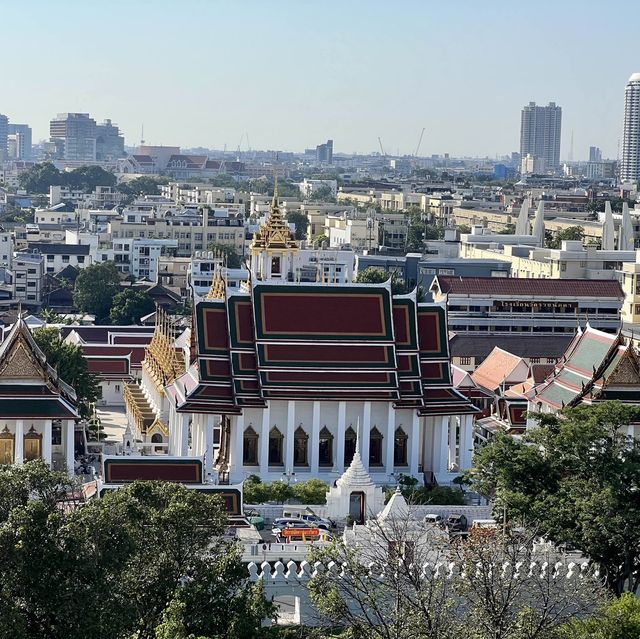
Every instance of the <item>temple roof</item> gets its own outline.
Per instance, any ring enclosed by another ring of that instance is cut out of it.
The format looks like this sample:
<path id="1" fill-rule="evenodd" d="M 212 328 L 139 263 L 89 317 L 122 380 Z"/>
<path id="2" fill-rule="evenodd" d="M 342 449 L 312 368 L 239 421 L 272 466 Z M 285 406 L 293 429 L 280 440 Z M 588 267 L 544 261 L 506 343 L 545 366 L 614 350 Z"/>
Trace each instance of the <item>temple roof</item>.
<path id="1" fill-rule="evenodd" d="M 254 234 L 250 248 L 255 250 L 276 248 L 297 250 L 298 246 L 291 234 L 291 232 L 280 210 L 278 200 L 278 194 L 277 175 L 275 176 L 274 194 L 268 218 L 265 224 L 261 226 L 259 233 Z"/>
<path id="2" fill-rule="evenodd" d="M 258 282 L 247 292 L 235 292 L 222 298 L 202 300 L 195 307 L 195 325 L 197 364 L 177 379 L 173 389 L 179 410 L 198 407 L 202 412 L 236 413 L 245 406 L 264 406 L 267 399 L 392 401 L 398 407 L 416 408 L 423 414 L 457 414 L 475 411 L 466 398 L 452 387 L 448 348 L 445 311 L 440 305 L 418 304 L 414 294 L 392 297 L 389 285 L 337 284 L 268 284 Z"/>

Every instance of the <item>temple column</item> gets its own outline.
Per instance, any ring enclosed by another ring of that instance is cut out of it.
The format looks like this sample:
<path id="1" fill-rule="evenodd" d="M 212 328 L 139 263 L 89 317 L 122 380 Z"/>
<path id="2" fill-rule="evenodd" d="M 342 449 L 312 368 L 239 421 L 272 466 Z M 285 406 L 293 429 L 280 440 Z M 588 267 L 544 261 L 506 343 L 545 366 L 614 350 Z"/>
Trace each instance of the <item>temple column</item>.
<path id="1" fill-rule="evenodd" d="M 285 446 L 285 455 L 284 459 L 285 465 L 285 472 L 294 472 L 294 442 L 295 420 L 295 401 L 290 399 L 287 403 L 287 420 Z"/>
<path id="2" fill-rule="evenodd" d="M 65 431 L 65 461 L 67 472 L 70 476 L 73 476 L 75 472 L 75 460 L 74 443 L 75 433 L 75 423 L 73 419 L 70 419 L 65 422 L 66 426 Z"/>
<path id="3" fill-rule="evenodd" d="M 214 440 L 213 434 L 214 432 L 214 425 L 215 415 L 206 415 L 205 447 L 204 455 L 205 477 L 208 478 L 213 474 L 214 443 Z"/>
<path id="4" fill-rule="evenodd" d="M 461 416 L 460 447 L 460 470 L 465 470 L 472 467 L 472 460 L 474 451 L 473 438 L 473 415 L 469 414 Z"/>
<path id="5" fill-rule="evenodd" d="M 433 471 L 436 475 L 447 472 L 448 450 L 448 416 L 434 417 L 434 434 L 433 449 L 432 453 L 433 457 Z"/>
<path id="6" fill-rule="evenodd" d="M 20 419 L 15 421 L 15 438 L 14 463 L 19 465 L 23 464 L 24 456 L 24 425 L 23 420 Z"/>
<path id="7" fill-rule="evenodd" d="M 369 470 L 370 433 L 371 429 L 371 402 L 368 401 L 364 402 L 363 415 L 363 421 L 360 446 L 362 460 L 366 469 Z"/>
<path id="8" fill-rule="evenodd" d="M 419 471 L 420 439 L 420 418 L 417 410 L 414 410 L 412 416 L 412 424 L 409 455 L 410 453 L 410 474 L 414 477 L 418 477 Z"/>
<path id="9" fill-rule="evenodd" d="M 457 442 L 457 430 L 459 418 L 458 416 L 452 416 L 449 420 L 448 447 L 448 468 L 450 469 L 457 463 L 457 450 L 456 446 Z"/>
<path id="10" fill-rule="evenodd" d="M 334 469 L 341 474 L 344 470 L 345 435 L 346 429 L 346 401 L 340 401 L 338 405 L 338 415 L 336 451 L 336 458 L 334 461 Z"/>
<path id="11" fill-rule="evenodd" d="M 316 477 L 319 471 L 319 442 L 320 420 L 320 401 L 314 401 L 312 411 L 312 423 L 310 443 L 310 468 L 312 477 Z"/>
<path id="12" fill-rule="evenodd" d="M 44 421 L 43 428 L 42 451 L 42 458 L 45 463 L 50 467 L 52 462 L 52 420 L 50 419 Z"/>
<path id="13" fill-rule="evenodd" d="M 189 413 L 179 413 L 178 418 L 180 422 L 180 435 L 178 455 L 181 456 L 187 456 L 189 453 Z"/>
<path id="14" fill-rule="evenodd" d="M 394 457 L 395 439 L 396 417 L 394 408 L 392 402 L 388 402 L 388 416 L 387 423 L 386 442 L 385 465 L 385 471 L 388 476 L 391 476 L 394 472 Z"/>
<path id="15" fill-rule="evenodd" d="M 265 474 L 268 472 L 268 449 L 270 420 L 270 404 L 267 400 L 267 405 L 263 411 L 261 429 L 259 440 L 260 453 L 259 454 L 259 460 L 260 470 L 266 480 Z"/>
<path id="16" fill-rule="evenodd" d="M 243 461 L 243 448 L 245 424 L 245 417 L 243 413 L 235 417 L 235 424 L 233 424 L 232 441 L 232 449 L 230 454 L 232 467 L 235 467 L 236 477 L 231 481 L 236 482 L 244 480 Z"/>

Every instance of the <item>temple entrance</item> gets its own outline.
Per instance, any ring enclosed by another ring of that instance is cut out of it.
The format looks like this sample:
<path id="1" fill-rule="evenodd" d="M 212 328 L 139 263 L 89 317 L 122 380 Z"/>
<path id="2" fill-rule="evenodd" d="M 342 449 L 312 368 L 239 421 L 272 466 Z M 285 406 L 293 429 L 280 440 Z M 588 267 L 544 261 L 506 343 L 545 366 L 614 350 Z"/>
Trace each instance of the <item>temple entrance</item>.
<path id="1" fill-rule="evenodd" d="M 364 524 L 365 516 L 365 496 L 364 492 L 357 491 L 359 492 L 352 492 L 349 497 L 349 514 L 355 523 L 360 524 Z"/>
<path id="2" fill-rule="evenodd" d="M 42 436 L 35 432 L 35 430 L 32 426 L 29 432 L 24 437 L 24 461 L 32 461 L 41 458 L 42 452 Z"/>

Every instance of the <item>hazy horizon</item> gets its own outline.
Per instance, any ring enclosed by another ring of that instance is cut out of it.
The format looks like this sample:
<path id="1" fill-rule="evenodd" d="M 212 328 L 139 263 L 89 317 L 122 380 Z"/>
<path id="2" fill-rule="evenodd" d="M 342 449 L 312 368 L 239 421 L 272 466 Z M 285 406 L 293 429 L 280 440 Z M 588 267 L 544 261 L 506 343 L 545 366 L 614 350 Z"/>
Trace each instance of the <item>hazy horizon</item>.
<path id="1" fill-rule="evenodd" d="M 443 154 L 496 157 L 519 149 L 520 109 L 526 104 L 556 102 L 563 110 L 561 158 L 567 160 L 572 130 L 575 160 L 587 159 L 589 145 L 600 146 L 604 157 L 616 159 L 622 127 L 624 88 L 629 76 L 640 69 L 640 45 L 635 37 L 634 4 L 617 0 L 591 8 L 572 0 L 561 3 L 542 0 L 535 6 L 515 6 L 513 2 L 460 0 L 445 6 L 428 0 L 387 2 L 357 0 L 342 2 L 184 0 L 180 2 L 144 0 L 88 3 L 77 0 L 10 2 L 2 5 L 5 72 L 0 83 L 0 111 L 14 122 L 32 125 L 34 142 L 48 138 L 49 121 L 59 112 L 88 112 L 99 122 L 108 117 L 120 126 L 129 147 L 138 144 L 143 123 L 146 143 L 234 150 L 251 148 L 299 151 L 332 138 L 335 152 L 377 152 L 379 135 L 388 154 L 413 154 L 423 126 L 426 130 L 419 155 Z"/>

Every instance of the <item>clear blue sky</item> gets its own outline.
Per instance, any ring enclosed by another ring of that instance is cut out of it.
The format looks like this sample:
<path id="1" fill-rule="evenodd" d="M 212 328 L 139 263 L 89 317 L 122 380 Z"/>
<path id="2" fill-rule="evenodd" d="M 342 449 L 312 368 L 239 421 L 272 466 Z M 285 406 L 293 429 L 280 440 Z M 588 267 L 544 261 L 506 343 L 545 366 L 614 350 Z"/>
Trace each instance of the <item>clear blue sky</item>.
<path id="1" fill-rule="evenodd" d="M 252 148 L 299 150 L 333 137 L 336 151 L 375 151 L 380 135 L 388 153 L 413 153 L 422 127 L 427 127 L 420 154 L 443 153 L 493 156 L 518 150 L 520 109 L 525 103 L 555 101 L 563 107 L 563 159 L 568 156 L 570 133 L 574 131 L 574 158 L 585 158 L 589 145 L 599 145 L 607 156 L 616 158 L 622 123 L 623 90 L 630 73 L 640 71 L 639 6 L 630 0 L 563 0 L 530 2 L 491 0 L 156 0 L 1 0 L 0 5 L 0 39 L 4 65 L 0 77 L 0 113 L 33 126 L 36 141 L 48 136 L 48 122 L 58 111 L 90 112 L 98 121 L 108 117 L 120 125 L 129 145 L 138 141 L 143 122 L 147 143 L 236 148 L 242 136 L 242 149 L 247 149 L 246 132 Z"/>

